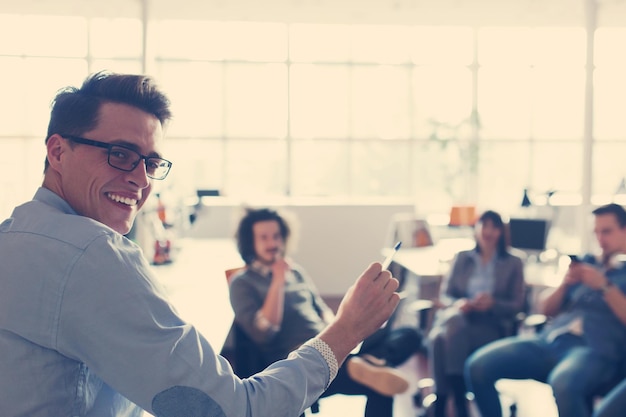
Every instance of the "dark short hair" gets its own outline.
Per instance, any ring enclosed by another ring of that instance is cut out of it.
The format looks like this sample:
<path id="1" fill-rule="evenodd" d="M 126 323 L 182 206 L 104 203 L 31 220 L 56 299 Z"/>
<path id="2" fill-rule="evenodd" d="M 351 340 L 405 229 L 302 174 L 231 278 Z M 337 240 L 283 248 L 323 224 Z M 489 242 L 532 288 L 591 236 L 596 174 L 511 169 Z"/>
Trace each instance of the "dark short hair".
<path id="1" fill-rule="evenodd" d="M 58 91 L 52 102 L 50 119 L 47 132 L 46 141 L 54 134 L 60 134 L 80 136 L 86 132 L 95 128 L 98 124 L 100 107 L 104 103 L 117 103 L 130 105 L 153 115 L 164 125 L 171 119 L 170 101 L 158 87 L 154 79 L 145 75 L 119 74 L 108 71 L 101 71 L 90 75 L 86 78 L 80 88 L 72 87 L 65 87 Z M 50 164 L 46 158 L 44 172 Z"/>
<path id="2" fill-rule="evenodd" d="M 254 237 L 253 228 L 254 224 L 264 221 L 276 221 L 279 226 L 281 235 L 286 244 L 291 232 L 290 228 L 286 220 L 276 211 L 268 208 L 254 209 L 249 208 L 239 223 L 236 233 L 237 248 L 242 258 L 246 264 L 252 263 L 256 257 L 254 245 Z"/>
<path id="3" fill-rule="evenodd" d="M 611 203 L 599 207 L 593 210 L 592 214 L 596 215 L 600 215 L 613 214 L 621 227 L 623 228 L 626 227 L 626 211 L 623 206 L 615 203 Z"/>
<path id="4" fill-rule="evenodd" d="M 497 256 L 502 258 L 508 254 L 507 231 L 503 220 L 500 214 L 492 210 L 487 210 L 478 218 L 477 223 L 491 222 L 493 226 L 500 230 L 501 233 L 496 246 Z M 480 248 L 477 241 L 476 250 L 480 253 Z"/>

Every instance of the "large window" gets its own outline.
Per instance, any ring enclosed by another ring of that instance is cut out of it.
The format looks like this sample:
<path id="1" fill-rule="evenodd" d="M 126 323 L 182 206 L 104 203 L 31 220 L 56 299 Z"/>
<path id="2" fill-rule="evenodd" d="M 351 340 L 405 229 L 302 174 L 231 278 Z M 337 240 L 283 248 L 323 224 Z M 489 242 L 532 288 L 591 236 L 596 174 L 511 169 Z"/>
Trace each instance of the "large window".
<path id="1" fill-rule="evenodd" d="M 577 195 L 581 193 L 584 134 L 586 35 L 583 27 L 492 27 L 321 24 L 150 19 L 147 28 L 140 18 L 74 17 L 0 14 L 0 36 L 13 42 L 0 42 L 1 92 L 0 150 L 6 159 L 0 166 L 1 212 L 3 218 L 16 203 L 30 197 L 41 180 L 49 103 L 58 87 L 79 84 L 87 73 L 106 68 L 126 72 L 145 71 L 155 76 L 171 97 L 175 117 L 167 133 L 166 154 L 175 164 L 166 185 L 182 194 L 193 194 L 197 188 L 214 188 L 229 196 L 348 197 L 410 198 L 423 211 L 446 210 L 452 203 L 469 202 L 505 210 L 519 204 L 524 187 L 538 195 L 550 191 Z M 621 106 L 626 89 L 623 78 L 626 62 L 614 52 L 626 39 L 626 28 L 601 28 L 596 31 L 593 116 L 594 126 L 592 191 L 599 196 L 611 196 L 626 173 L 619 156 L 625 150 Z"/>
<path id="2" fill-rule="evenodd" d="M 626 28 L 601 28 L 596 31 L 594 86 L 594 135 L 593 162 L 594 172 L 592 188 L 597 196 L 601 197 L 614 194 L 620 187 L 621 182 L 626 176 L 626 166 L 621 157 L 626 149 L 626 129 L 624 123 L 626 111 L 626 80 L 623 76 L 626 72 L 626 60 L 619 53 L 618 45 L 626 41 Z M 623 194 L 624 190 L 618 190 Z"/>
<path id="3" fill-rule="evenodd" d="M 156 42 L 156 72 L 185 114 L 170 128 L 170 145 L 177 146 L 191 137 L 213 142 L 218 155 L 188 152 L 183 163 L 196 173 L 185 180 L 190 186 L 219 188 L 226 195 L 352 196 L 409 197 L 423 210 L 446 209 L 451 203 L 470 202 L 505 208 L 518 204 L 524 187 L 539 195 L 555 189 L 565 193 L 579 193 L 582 180 L 579 169 L 582 159 L 586 35 L 583 28 L 455 27 L 293 24 L 160 21 L 155 30 L 157 39 L 170 37 L 169 42 Z M 562 151 L 568 151 L 567 158 L 554 156 Z M 241 38 L 255 40 L 246 44 Z"/>
<path id="4" fill-rule="evenodd" d="M 0 126 L 0 154 L 4 156 L 0 167 L 0 217 L 5 218 L 15 205 L 32 197 L 37 186 L 41 185 L 45 154 L 44 142 L 52 97 L 61 87 L 79 84 L 88 73 L 100 68 L 107 68 L 122 72 L 141 72 L 142 40 L 142 25 L 140 19 L 113 19 L 58 16 L 20 15 L 0 14 L 0 40 L 0 65 L 2 69 L 0 111 L 2 115 Z"/>

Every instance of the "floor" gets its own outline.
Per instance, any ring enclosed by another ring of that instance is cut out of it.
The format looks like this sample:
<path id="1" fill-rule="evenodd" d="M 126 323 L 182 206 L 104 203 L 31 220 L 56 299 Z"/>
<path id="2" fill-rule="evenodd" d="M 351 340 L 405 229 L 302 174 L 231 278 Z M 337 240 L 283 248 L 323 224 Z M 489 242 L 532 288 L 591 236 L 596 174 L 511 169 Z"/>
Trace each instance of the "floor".
<path id="1" fill-rule="evenodd" d="M 509 409 L 512 399 L 516 399 L 518 406 L 518 417 L 559 417 L 549 387 L 533 381 L 500 381 L 498 387 L 502 393 L 503 417 L 509 417 Z M 335 395 L 320 400 L 320 413 L 311 415 L 307 410 L 307 417 L 362 417 L 365 404 L 365 397 Z M 420 410 L 413 403 L 413 394 L 416 389 L 417 378 L 415 372 L 417 365 L 413 359 L 402 365 L 400 369 L 407 372 L 407 376 L 412 380 L 413 384 L 406 394 L 397 395 L 394 402 L 394 417 L 421 417 Z M 470 402 L 470 410 L 473 417 L 480 417 L 479 413 Z"/>
<path id="2" fill-rule="evenodd" d="M 509 406 L 515 401 L 517 405 L 517 417 L 559 417 L 549 386 L 535 381 L 528 381 L 500 380 L 497 386 L 500 393 L 504 417 L 510 416 Z M 424 358 L 416 355 L 397 368 L 405 373 L 410 382 L 410 386 L 406 393 L 397 395 L 394 400 L 394 417 L 422 417 L 421 410 L 414 404 L 413 395 L 417 390 L 419 378 L 428 377 Z M 307 417 L 362 417 L 365 404 L 365 397 L 353 396 L 334 395 L 320 400 L 320 413 L 312 414 L 308 411 Z M 470 401 L 470 410 L 472 417 L 481 417 Z M 452 410 L 449 417 L 453 417 Z"/>

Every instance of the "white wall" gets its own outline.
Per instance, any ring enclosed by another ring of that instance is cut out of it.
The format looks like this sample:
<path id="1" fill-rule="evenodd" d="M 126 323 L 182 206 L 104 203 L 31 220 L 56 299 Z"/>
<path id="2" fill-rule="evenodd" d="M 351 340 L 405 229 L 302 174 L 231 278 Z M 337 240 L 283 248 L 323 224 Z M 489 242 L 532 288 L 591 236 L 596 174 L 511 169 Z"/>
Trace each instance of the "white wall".
<path id="1" fill-rule="evenodd" d="M 293 247 L 290 252 L 293 258 L 307 270 L 318 286 L 321 293 L 326 296 L 341 296 L 370 262 L 383 260 L 379 250 L 388 244 L 387 239 L 391 218 L 396 213 L 415 213 L 415 206 L 409 202 L 380 203 L 372 202 L 351 203 L 347 202 L 326 203 L 302 202 L 294 203 L 282 200 L 267 204 L 250 204 L 254 207 L 270 207 L 278 210 L 287 216 L 294 231 Z M 204 198 L 195 223 L 183 234 L 189 237 L 220 238 L 233 238 L 237 223 L 243 213 L 244 204 L 221 197 Z M 534 211 L 530 213 L 500 211 L 503 215 L 512 217 L 525 216 L 550 218 L 553 222 L 548 238 L 548 247 L 563 253 L 581 253 L 581 235 L 576 231 L 580 229 L 578 223 L 577 206 L 562 206 L 548 212 Z M 431 224 L 431 231 L 435 240 L 445 237 L 455 237 L 459 233 L 463 233 L 463 237 L 471 236 L 471 230 L 456 230 Z"/>
<path id="2" fill-rule="evenodd" d="M 295 226 L 295 247 L 291 249 L 294 260 L 302 265 L 315 281 L 321 293 L 325 295 L 343 295 L 347 289 L 369 263 L 382 260 L 380 250 L 386 244 L 385 240 L 392 215 L 399 212 L 413 212 L 414 206 L 408 203 L 386 204 L 377 203 L 367 204 L 285 204 L 268 206 L 286 213 L 295 220 L 289 222 Z M 192 237 L 233 237 L 237 222 L 242 213 L 242 206 L 236 203 L 220 202 L 218 198 L 207 198 L 202 206 L 196 221 L 186 235 Z"/>

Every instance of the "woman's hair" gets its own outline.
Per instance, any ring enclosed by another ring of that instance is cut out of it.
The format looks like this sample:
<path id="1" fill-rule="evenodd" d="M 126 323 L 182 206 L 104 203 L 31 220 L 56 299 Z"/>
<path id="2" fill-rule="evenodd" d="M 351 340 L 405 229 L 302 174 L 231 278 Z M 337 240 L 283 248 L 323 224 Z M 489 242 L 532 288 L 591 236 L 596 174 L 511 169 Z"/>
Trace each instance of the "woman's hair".
<path id="1" fill-rule="evenodd" d="M 508 249 L 507 228 L 500 214 L 492 210 L 487 210 L 478 218 L 477 223 L 482 223 L 489 222 L 501 232 L 498 241 L 496 245 L 496 252 L 498 257 L 505 257 L 508 253 Z M 476 250 L 480 253 L 480 247 L 477 240 L 476 245 Z"/>
<path id="2" fill-rule="evenodd" d="M 242 258 L 247 265 L 253 262 L 256 257 L 253 228 L 254 224 L 264 221 L 275 221 L 278 223 L 283 240 L 286 244 L 291 232 L 290 228 L 286 220 L 274 210 L 267 208 L 259 209 L 246 209 L 246 213 L 239 223 L 236 233 L 237 248 Z"/>
<path id="3" fill-rule="evenodd" d="M 66 87 L 58 91 L 51 105 L 51 112 L 46 139 L 55 134 L 79 136 L 97 127 L 101 105 L 105 103 L 113 103 L 126 104 L 142 110 L 149 114 L 154 115 L 164 126 L 171 118 L 170 101 L 158 87 L 152 78 L 145 75 L 119 74 L 108 71 L 100 71 L 87 77 L 80 88 L 72 87 Z M 49 164 L 46 158 L 44 172 Z"/>

